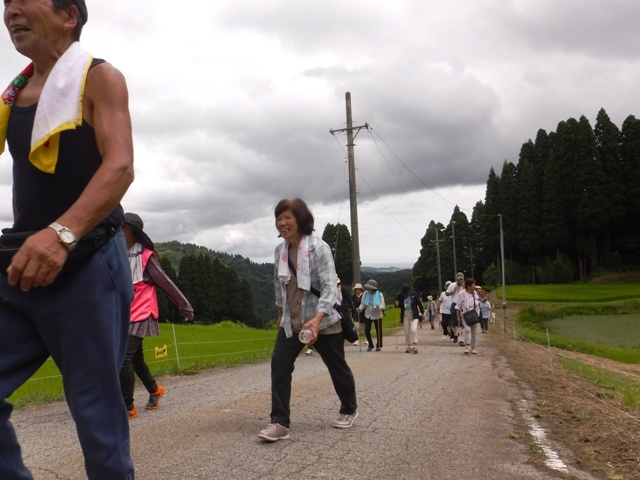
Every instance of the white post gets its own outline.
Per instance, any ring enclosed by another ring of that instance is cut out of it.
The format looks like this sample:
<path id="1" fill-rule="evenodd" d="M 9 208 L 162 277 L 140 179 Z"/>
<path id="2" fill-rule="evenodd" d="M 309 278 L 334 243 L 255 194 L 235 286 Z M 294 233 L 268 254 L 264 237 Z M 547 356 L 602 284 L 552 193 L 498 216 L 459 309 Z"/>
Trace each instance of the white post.
<path id="1" fill-rule="evenodd" d="M 176 324 L 172 323 L 172 328 L 173 332 L 174 342 L 176 353 L 177 362 L 178 366 L 178 369 L 181 370 L 179 355 L 178 344 L 175 329 L 175 325 Z"/>

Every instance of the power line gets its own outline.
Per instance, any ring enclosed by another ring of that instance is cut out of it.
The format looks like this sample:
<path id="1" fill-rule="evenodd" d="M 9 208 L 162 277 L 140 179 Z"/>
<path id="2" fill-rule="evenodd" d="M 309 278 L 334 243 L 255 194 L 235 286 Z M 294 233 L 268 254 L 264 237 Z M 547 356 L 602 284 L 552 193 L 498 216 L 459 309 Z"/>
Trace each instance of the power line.
<path id="1" fill-rule="evenodd" d="M 375 133 L 385 145 L 411 175 L 419 181 L 419 182 L 433 193 L 445 201 L 453 206 L 458 206 L 462 211 L 471 212 L 467 209 L 461 208 L 457 204 L 452 202 L 448 199 L 434 190 L 431 186 L 426 183 L 420 178 L 410 169 L 387 143 L 378 132 L 376 129 Z M 374 129 L 370 126 L 370 133 L 375 144 L 375 139 L 373 139 L 373 135 Z"/>

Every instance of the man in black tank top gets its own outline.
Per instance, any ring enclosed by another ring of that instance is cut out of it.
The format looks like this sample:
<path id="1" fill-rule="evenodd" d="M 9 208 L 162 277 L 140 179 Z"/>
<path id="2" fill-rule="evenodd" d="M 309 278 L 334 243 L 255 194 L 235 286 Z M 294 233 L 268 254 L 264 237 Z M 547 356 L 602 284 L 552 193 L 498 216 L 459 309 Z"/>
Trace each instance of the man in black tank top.
<path id="1" fill-rule="evenodd" d="M 62 373 L 66 399 L 75 421 L 88 479 L 133 480 L 134 470 L 130 455 L 127 413 L 120 393 L 119 376 L 127 341 L 130 305 L 133 293 L 125 241 L 119 229 L 125 218 L 120 202 L 133 179 L 133 151 L 127 87 L 123 75 L 107 62 L 93 60 L 79 45 L 80 32 L 88 17 L 85 0 L 5 0 L 4 20 L 16 50 L 32 62 L 4 92 L 0 106 L 0 154 L 6 138 L 13 162 L 13 232 L 33 232 L 13 257 L 6 272 L 0 272 L 0 392 L 0 479 L 33 479 L 22 460 L 15 433 L 9 419 L 12 407 L 6 399 L 52 356 Z M 96 232 L 96 228 L 116 233 L 93 254 L 63 271 L 66 260 L 78 242 Z M 61 118 L 61 125 L 68 125 L 63 112 L 70 111 L 76 124 L 58 134 L 56 129 L 40 132 L 39 105 L 46 114 Z M 78 95 L 50 96 L 46 92 L 61 85 Z M 48 79 L 64 80 L 53 82 L 45 89 Z"/>

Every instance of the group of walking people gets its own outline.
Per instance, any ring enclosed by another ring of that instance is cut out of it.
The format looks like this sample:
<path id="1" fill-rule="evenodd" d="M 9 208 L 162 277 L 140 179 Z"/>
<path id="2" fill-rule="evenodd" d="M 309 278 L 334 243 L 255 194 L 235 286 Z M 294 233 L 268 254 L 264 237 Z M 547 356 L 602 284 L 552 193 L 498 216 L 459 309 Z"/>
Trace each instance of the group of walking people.
<path id="1" fill-rule="evenodd" d="M 455 282 L 447 281 L 438 299 L 439 306 L 438 310 L 441 318 L 441 326 L 443 333 L 443 340 L 449 339 L 453 342 L 465 347 L 464 354 L 476 354 L 478 324 L 483 334 L 487 332 L 490 319 L 493 314 L 493 308 L 487 297 L 486 291 L 477 285 L 473 278 L 465 278 L 463 273 L 457 272 Z M 475 315 L 469 313 L 475 311 Z"/>

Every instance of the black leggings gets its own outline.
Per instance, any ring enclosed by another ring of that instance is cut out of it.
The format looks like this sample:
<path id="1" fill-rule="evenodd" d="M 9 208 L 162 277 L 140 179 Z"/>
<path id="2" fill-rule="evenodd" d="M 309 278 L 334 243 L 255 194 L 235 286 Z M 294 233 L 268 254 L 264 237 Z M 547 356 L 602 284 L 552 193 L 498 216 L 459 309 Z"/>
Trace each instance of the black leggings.
<path id="1" fill-rule="evenodd" d="M 143 353 L 143 338 L 130 335 L 123 365 L 120 372 L 120 379 L 122 395 L 128 410 L 132 409 L 134 405 L 134 398 L 135 376 L 136 374 L 140 379 L 149 393 L 154 393 L 157 389 L 157 384 L 145 361 Z"/>
<path id="2" fill-rule="evenodd" d="M 373 343 L 371 335 L 371 327 L 375 321 L 376 337 L 376 347 L 382 348 L 382 319 L 371 319 L 367 318 L 365 322 L 365 334 L 370 347 L 372 347 Z"/>

